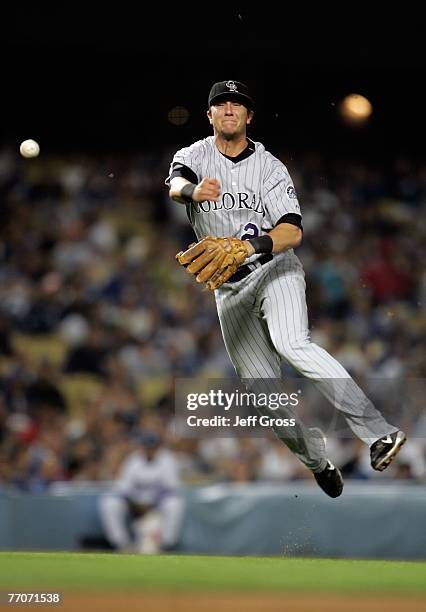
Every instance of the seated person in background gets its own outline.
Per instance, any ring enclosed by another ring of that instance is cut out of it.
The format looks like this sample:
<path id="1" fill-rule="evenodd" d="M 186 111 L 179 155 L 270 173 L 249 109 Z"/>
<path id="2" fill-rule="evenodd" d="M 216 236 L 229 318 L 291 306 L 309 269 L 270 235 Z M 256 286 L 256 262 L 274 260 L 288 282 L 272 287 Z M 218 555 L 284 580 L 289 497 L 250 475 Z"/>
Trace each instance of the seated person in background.
<path id="1" fill-rule="evenodd" d="M 100 514 L 106 537 L 114 548 L 120 551 L 127 552 L 155 553 L 173 549 L 177 541 L 183 516 L 183 501 L 179 493 L 180 483 L 177 460 L 172 452 L 163 446 L 161 436 L 155 431 L 145 431 L 140 434 L 140 448 L 125 459 L 112 490 L 100 499 Z"/>

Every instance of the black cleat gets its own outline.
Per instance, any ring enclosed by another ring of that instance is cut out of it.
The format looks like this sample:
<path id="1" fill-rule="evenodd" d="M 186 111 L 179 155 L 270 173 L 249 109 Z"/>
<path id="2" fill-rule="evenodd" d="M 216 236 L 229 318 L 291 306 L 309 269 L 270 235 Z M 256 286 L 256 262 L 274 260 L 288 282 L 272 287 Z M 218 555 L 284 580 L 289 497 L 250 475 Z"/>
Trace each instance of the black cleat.
<path id="1" fill-rule="evenodd" d="M 382 471 L 387 468 L 396 456 L 406 440 L 406 435 L 401 431 L 397 431 L 378 440 L 371 446 L 370 450 L 371 464 L 372 468 L 378 471 Z"/>
<path id="2" fill-rule="evenodd" d="M 342 493 L 344 484 L 342 476 L 338 468 L 336 468 L 328 459 L 326 468 L 322 471 L 318 473 L 314 473 L 315 479 L 322 490 L 328 495 L 333 498 L 339 497 Z"/>

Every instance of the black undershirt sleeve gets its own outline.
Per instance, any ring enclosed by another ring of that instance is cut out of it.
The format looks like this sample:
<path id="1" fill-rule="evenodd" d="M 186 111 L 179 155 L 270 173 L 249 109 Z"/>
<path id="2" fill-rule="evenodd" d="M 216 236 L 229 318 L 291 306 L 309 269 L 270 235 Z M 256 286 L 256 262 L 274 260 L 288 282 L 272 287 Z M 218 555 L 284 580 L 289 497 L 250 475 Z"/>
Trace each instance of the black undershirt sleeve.
<path id="1" fill-rule="evenodd" d="M 182 177 L 187 180 L 196 185 L 199 183 L 197 176 L 193 170 L 187 166 L 183 164 L 179 163 L 175 163 L 173 166 L 172 171 L 170 175 L 168 181 L 176 177 Z"/>
<path id="2" fill-rule="evenodd" d="M 288 223 L 294 225 L 298 227 L 303 231 L 302 220 L 302 216 L 296 213 L 287 213 L 280 218 L 275 225 L 275 227 L 282 223 Z"/>

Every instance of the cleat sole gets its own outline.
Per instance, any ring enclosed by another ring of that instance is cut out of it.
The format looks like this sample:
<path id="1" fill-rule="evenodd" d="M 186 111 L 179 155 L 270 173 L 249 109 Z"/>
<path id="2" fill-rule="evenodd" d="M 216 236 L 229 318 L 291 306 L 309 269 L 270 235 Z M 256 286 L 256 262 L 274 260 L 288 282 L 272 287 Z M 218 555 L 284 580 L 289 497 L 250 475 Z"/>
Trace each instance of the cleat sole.
<path id="1" fill-rule="evenodd" d="M 375 470 L 380 471 L 384 471 L 392 462 L 399 452 L 401 448 L 407 440 L 405 435 L 397 439 L 392 447 L 388 452 L 374 467 Z"/>

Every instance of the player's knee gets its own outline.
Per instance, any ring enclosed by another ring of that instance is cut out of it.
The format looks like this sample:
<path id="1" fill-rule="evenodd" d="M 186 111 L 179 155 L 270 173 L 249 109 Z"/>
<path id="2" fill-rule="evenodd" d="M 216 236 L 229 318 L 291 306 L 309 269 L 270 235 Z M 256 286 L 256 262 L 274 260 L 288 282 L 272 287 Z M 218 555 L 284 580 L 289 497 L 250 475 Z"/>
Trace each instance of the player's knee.
<path id="1" fill-rule="evenodd" d="M 173 513 L 179 514 L 183 511 L 184 505 L 184 501 L 181 497 L 173 495 L 165 498 L 160 504 L 160 508 L 163 512 L 170 513 L 175 514 Z"/>
<path id="2" fill-rule="evenodd" d="M 102 516 L 107 516 L 114 515 L 118 513 L 123 512 L 126 508 L 126 501 L 118 496 L 106 495 L 101 497 L 99 501 L 99 509 Z"/>
<path id="3" fill-rule="evenodd" d="M 280 343 L 279 350 L 281 356 L 290 361 L 294 359 L 300 358 L 303 353 L 310 344 L 309 338 L 304 336 L 300 336 L 298 337 L 290 337 L 284 340 Z"/>

